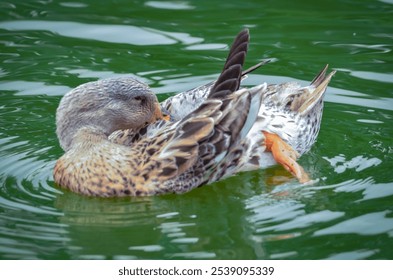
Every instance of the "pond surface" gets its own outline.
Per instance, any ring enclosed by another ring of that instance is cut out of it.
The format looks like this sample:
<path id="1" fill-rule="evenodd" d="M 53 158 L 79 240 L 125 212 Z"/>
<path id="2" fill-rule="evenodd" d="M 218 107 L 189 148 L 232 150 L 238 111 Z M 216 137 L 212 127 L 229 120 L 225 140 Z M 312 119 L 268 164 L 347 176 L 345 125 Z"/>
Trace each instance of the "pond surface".
<path id="1" fill-rule="evenodd" d="M 393 1 L 309 1 L 199 1 L 43 1 L 1 1 L 0 9 L 0 259 L 393 259 L 393 54 Z M 245 85 L 255 85 L 262 82 L 277 83 L 293 80 L 306 85 L 325 64 L 338 71 L 327 90 L 324 115 L 318 142 L 299 161 L 316 181 L 310 185 L 301 185 L 280 166 L 254 172 L 244 173 L 220 182 L 202 187 L 186 194 L 143 198 L 109 199 L 90 198 L 74 194 L 55 186 L 52 175 L 55 162 L 62 154 L 55 133 L 55 112 L 60 99 L 66 92 L 79 84 L 107 77 L 132 75 L 150 84 L 161 101 L 173 94 L 210 81 L 220 72 L 231 40 L 244 27 L 249 27 L 252 39 L 246 66 L 250 66 L 265 58 L 275 58 L 274 62 L 255 72 L 245 81 Z"/>

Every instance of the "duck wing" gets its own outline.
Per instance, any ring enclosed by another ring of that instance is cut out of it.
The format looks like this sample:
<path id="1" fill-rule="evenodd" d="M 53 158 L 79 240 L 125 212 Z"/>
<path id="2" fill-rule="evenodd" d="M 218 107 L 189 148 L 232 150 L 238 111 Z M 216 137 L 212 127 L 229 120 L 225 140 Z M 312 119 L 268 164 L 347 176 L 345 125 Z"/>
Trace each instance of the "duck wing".
<path id="1" fill-rule="evenodd" d="M 147 162 L 149 166 L 142 166 L 143 170 L 150 170 L 145 175 L 145 193 L 152 194 L 173 192 L 182 193 L 212 180 L 217 180 L 225 174 L 225 167 L 230 165 L 228 154 L 240 145 L 241 141 L 248 133 L 256 119 L 266 85 L 248 89 L 240 90 L 233 93 L 229 90 L 222 89 L 213 93 L 204 101 L 200 107 L 180 121 L 178 125 L 170 131 L 163 131 L 156 139 L 162 139 L 170 134 L 170 138 L 166 140 L 164 144 L 160 144 L 160 140 L 156 143 L 144 149 L 150 151 L 155 150 Z M 225 83 L 231 87 L 234 83 Z M 156 182 L 160 182 L 158 189 Z"/>

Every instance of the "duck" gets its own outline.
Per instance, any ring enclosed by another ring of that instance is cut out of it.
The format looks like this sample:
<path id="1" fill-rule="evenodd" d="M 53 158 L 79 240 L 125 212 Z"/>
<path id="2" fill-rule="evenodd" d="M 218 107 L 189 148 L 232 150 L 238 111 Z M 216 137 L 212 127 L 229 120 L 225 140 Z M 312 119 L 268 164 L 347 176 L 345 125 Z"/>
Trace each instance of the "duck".
<path id="1" fill-rule="evenodd" d="M 243 72 L 243 68 L 250 38 L 249 29 L 244 29 L 235 37 L 222 71 L 216 81 L 175 95 L 160 103 L 152 90 L 145 84 L 131 77 L 109 78 L 83 84 L 66 93 L 62 98 L 56 112 L 56 133 L 64 153 L 55 163 L 53 178 L 58 186 L 83 195 L 103 197 L 150 196 L 174 193 L 181 194 L 244 171 L 260 169 L 273 164 L 280 164 L 302 183 L 310 181 L 309 175 L 297 162 L 298 158 L 310 149 L 318 135 L 322 114 L 324 92 L 335 71 L 327 75 L 327 66 L 315 77 L 309 86 L 301 87 L 295 81 L 277 85 L 264 83 L 248 88 L 241 86 L 241 80 L 266 62 L 260 63 Z"/>

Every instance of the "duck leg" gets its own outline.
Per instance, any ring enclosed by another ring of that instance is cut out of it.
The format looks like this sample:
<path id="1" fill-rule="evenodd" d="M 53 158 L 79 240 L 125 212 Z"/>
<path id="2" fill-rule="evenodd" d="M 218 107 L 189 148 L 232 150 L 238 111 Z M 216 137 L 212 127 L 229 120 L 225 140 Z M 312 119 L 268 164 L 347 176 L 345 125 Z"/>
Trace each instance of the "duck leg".
<path id="1" fill-rule="evenodd" d="M 295 150 L 277 135 L 264 131 L 262 131 L 265 137 L 266 150 L 271 152 L 276 162 L 280 164 L 287 170 L 291 173 L 298 179 L 300 183 L 304 183 L 310 181 L 308 174 L 304 170 L 296 161 L 299 155 Z"/>

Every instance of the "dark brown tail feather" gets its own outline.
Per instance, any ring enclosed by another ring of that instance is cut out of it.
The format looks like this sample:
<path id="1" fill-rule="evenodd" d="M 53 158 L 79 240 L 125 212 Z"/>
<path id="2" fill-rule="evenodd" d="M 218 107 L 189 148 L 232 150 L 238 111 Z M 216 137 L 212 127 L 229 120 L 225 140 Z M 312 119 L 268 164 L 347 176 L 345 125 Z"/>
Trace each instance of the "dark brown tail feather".
<path id="1" fill-rule="evenodd" d="M 219 77 L 212 88 L 209 94 L 208 98 L 213 97 L 217 98 L 217 97 L 222 95 L 226 95 L 239 89 L 242 74 L 242 70 L 246 55 L 248 50 L 249 38 L 250 38 L 248 29 L 243 29 L 236 37 L 229 52 L 224 68 Z"/>

